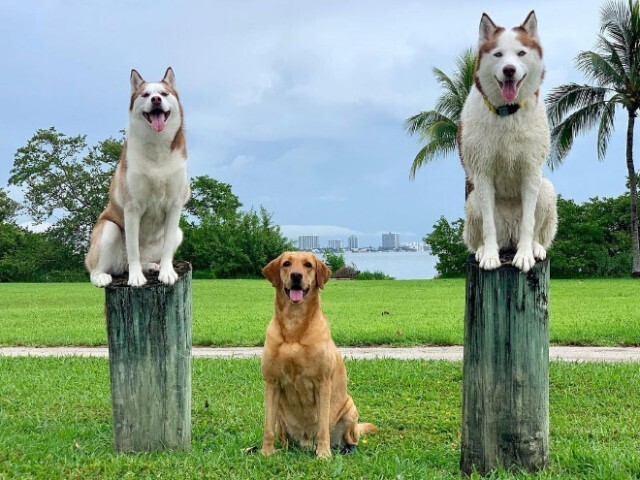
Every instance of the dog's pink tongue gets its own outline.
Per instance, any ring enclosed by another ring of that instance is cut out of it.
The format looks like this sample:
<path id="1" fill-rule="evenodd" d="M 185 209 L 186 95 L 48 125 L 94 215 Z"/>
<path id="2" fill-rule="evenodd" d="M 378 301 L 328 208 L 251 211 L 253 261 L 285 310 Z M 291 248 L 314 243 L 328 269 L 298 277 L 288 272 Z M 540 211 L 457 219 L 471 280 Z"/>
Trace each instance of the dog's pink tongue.
<path id="1" fill-rule="evenodd" d="M 165 117 L 164 113 L 152 113 L 150 114 L 151 124 L 152 128 L 158 132 L 160 132 L 164 130 L 165 126 Z"/>
<path id="2" fill-rule="evenodd" d="M 289 295 L 290 299 L 295 302 L 299 302 L 302 301 L 304 295 L 302 290 L 290 290 Z"/>
<path id="3" fill-rule="evenodd" d="M 503 84 L 501 91 L 502 97 L 504 101 L 508 103 L 512 103 L 517 96 L 517 91 L 516 82 L 512 80 L 506 80 Z"/>

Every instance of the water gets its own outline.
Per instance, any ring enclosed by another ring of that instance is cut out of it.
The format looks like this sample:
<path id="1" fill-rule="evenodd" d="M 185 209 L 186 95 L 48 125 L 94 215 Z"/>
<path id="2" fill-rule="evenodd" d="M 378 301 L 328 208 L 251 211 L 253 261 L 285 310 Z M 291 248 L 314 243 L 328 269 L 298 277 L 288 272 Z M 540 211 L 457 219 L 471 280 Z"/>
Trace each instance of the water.
<path id="1" fill-rule="evenodd" d="M 347 265 L 355 264 L 358 270 L 363 271 L 381 271 L 397 279 L 430 279 L 435 277 L 436 273 L 435 265 L 438 259 L 426 252 L 365 252 L 359 253 L 345 252 L 344 257 Z"/>

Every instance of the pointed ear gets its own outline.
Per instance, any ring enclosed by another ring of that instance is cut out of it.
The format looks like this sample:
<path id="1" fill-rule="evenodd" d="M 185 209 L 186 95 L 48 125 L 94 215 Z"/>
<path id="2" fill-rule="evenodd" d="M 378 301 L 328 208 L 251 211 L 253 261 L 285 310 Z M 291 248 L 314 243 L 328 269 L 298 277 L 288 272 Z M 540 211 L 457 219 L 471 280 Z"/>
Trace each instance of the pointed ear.
<path id="1" fill-rule="evenodd" d="M 498 27 L 486 13 L 482 14 L 479 30 L 479 43 L 481 44 L 488 40 L 492 38 L 498 28 Z"/>
<path id="2" fill-rule="evenodd" d="M 133 69 L 132 69 L 130 77 L 131 85 L 131 92 L 132 94 L 136 92 L 139 88 L 145 81 L 144 80 L 138 72 L 137 70 Z"/>
<path id="3" fill-rule="evenodd" d="M 536 12 L 532 10 L 528 15 L 524 21 L 521 26 L 532 38 L 538 38 L 537 25 L 537 18 L 535 13 Z"/>
<path id="4" fill-rule="evenodd" d="M 175 88 L 175 75 L 171 67 L 168 67 L 162 80 L 162 82 L 166 83 L 173 88 Z"/>
<path id="5" fill-rule="evenodd" d="M 280 275 L 280 266 L 282 255 L 273 260 L 266 266 L 262 270 L 263 275 L 266 279 L 270 281 L 275 288 L 280 288 L 282 285 L 282 281 Z"/>
<path id="6" fill-rule="evenodd" d="M 318 288 L 322 289 L 329 280 L 331 276 L 331 271 L 323 261 L 317 258 L 316 263 L 316 284 Z"/>

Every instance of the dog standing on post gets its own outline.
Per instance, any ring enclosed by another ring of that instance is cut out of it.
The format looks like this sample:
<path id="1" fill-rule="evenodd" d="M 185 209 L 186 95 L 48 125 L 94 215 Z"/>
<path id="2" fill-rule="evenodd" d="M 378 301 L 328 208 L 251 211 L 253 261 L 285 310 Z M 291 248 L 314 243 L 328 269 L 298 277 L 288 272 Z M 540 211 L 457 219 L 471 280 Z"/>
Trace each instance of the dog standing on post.
<path id="1" fill-rule="evenodd" d="M 548 155 L 550 147 L 550 136 L 546 113 L 539 91 L 544 75 L 544 69 L 535 13 L 532 11 L 521 25 L 508 30 L 495 24 L 488 15 L 483 14 L 480 24 L 478 64 L 474 84 L 464 105 L 458 132 L 460 155 L 469 181 L 474 185 L 466 201 L 466 220 L 464 230 L 464 241 L 475 255 L 481 269 L 492 270 L 500 267 L 499 250 L 505 248 L 517 248 L 512 264 L 525 273 L 530 270 L 537 260 L 543 260 L 557 230 L 556 194 L 552 184 L 542 174 L 542 166 Z"/>
<path id="2" fill-rule="evenodd" d="M 265 382 L 265 416 L 262 455 L 275 454 L 274 442 L 277 434 L 281 444 L 286 444 L 289 439 L 305 447 L 311 447 L 315 444 L 317 457 L 324 458 L 331 457 L 330 447 L 337 447 L 349 452 L 358 442 L 360 434 L 374 432 L 377 428 L 369 423 L 358 423 L 358 414 L 354 402 L 347 392 L 347 376 L 343 360 L 332 339 L 327 320 L 321 310 L 319 291 L 330 278 L 331 273 L 328 267 L 313 254 L 304 252 L 285 252 L 266 266 L 262 272 L 276 289 L 275 312 L 267 330 L 262 361 L 262 371 Z"/>
<path id="3" fill-rule="evenodd" d="M 183 239 L 179 221 L 183 205 L 187 202 L 190 192 L 186 169 L 187 154 L 183 129 L 182 107 L 175 86 L 174 71 L 169 66 L 161 82 L 146 82 L 135 69 L 131 73 L 131 93 L 128 135 L 109 190 L 110 201 L 100 216 L 92 233 L 90 248 L 85 261 L 92 283 L 100 288 L 111 284 L 112 275 L 118 275 L 129 269 L 128 285 L 139 286 L 147 283 L 143 271 L 159 271 L 159 281 L 172 286 L 178 277 L 173 267 L 173 255 Z"/>

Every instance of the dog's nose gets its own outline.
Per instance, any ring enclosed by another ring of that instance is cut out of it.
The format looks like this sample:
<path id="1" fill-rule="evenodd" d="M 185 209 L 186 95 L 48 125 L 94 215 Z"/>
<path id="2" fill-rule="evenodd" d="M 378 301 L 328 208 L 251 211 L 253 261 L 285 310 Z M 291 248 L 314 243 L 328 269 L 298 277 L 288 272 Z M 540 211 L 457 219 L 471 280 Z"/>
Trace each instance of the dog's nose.
<path id="1" fill-rule="evenodd" d="M 151 99 L 151 101 L 153 105 L 157 105 L 161 104 L 162 100 L 160 96 L 153 96 Z"/>
<path id="2" fill-rule="evenodd" d="M 301 282 L 303 277 L 302 273 L 298 272 L 292 272 L 290 275 L 292 281 L 295 282 Z"/>
<path id="3" fill-rule="evenodd" d="M 503 69 L 503 73 L 506 78 L 511 78 L 515 75 L 516 71 L 516 70 L 515 66 L 511 65 L 506 65 Z"/>

